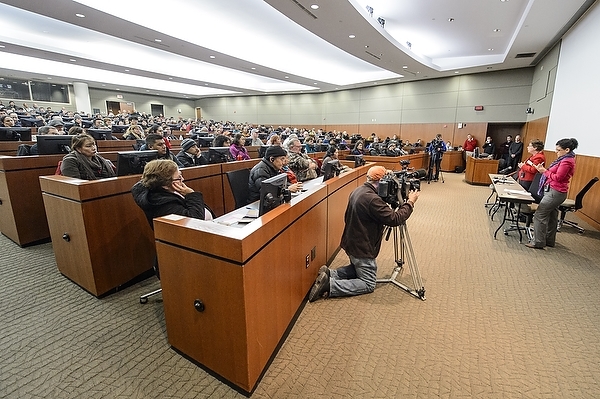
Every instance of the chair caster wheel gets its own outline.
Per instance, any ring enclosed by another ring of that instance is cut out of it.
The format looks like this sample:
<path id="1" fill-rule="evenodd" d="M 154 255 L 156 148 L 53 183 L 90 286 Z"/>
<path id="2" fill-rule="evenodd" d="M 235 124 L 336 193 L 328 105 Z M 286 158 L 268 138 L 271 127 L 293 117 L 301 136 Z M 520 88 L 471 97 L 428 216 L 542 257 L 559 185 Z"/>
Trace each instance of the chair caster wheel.
<path id="1" fill-rule="evenodd" d="M 146 304 L 148 302 L 148 298 L 140 298 L 140 304 Z"/>

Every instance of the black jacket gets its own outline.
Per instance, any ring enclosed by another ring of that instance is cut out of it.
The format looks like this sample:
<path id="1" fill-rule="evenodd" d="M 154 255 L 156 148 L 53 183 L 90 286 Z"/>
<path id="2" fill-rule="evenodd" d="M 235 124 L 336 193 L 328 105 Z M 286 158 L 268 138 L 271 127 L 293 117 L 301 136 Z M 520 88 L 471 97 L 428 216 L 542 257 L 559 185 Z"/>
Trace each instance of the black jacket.
<path id="1" fill-rule="evenodd" d="M 205 220 L 205 209 L 210 210 L 204 203 L 202 194 L 199 192 L 194 192 L 189 194 L 184 197 L 167 191 L 161 188 L 153 190 L 149 190 L 139 181 L 132 187 L 131 192 L 136 203 L 144 212 L 151 226 L 153 226 L 152 220 L 157 217 L 173 214 Z"/>
<path id="2" fill-rule="evenodd" d="M 176 159 L 185 167 L 199 166 L 208 164 L 208 160 L 200 152 L 200 156 L 195 157 L 187 153 L 183 150 L 182 150 L 176 155 Z"/>
<path id="3" fill-rule="evenodd" d="M 384 226 L 398 226 L 408 219 L 414 209 L 407 202 L 394 211 L 378 194 L 373 184 L 367 182 L 357 188 L 351 193 L 345 214 L 345 225 L 341 241 L 341 246 L 348 254 L 354 257 L 375 259 L 379 253 L 381 245 Z"/>
<path id="4" fill-rule="evenodd" d="M 249 187 L 249 193 L 248 202 L 250 203 L 259 200 L 260 196 L 260 189 L 262 181 L 275 176 L 280 173 L 271 162 L 263 158 L 262 160 L 251 169 L 248 183 Z"/>

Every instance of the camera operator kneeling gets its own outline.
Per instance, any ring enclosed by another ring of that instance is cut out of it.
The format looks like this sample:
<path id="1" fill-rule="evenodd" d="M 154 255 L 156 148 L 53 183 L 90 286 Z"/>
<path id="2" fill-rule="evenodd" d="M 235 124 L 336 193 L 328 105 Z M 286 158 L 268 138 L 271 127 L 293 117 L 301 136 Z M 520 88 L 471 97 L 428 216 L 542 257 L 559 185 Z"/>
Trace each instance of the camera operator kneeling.
<path id="1" fill-rule="evenodd" d="M 407 200 L 394 210 L 378 193 L 379 182 L 387 172 L 383 166 L 373 166 L 367 173 L 367 182 L 357 188 L 351 193 L 345 214 L 345 226 L 341 241 L 341 246 L 349 256 L 350 265 L 331 270 L 324 266 L 319 270 L 319 274 L 309 294 L 309 301 L 312 302 L 320 298 L 360 295 L 373 292 L 375 288 L 377 270 L 376 257 L 378 256 L 383 238 L 384 226 L 392 227 L 400 225 L 408 219 L 419 196 L 419 191 L 409 191 Z"/>

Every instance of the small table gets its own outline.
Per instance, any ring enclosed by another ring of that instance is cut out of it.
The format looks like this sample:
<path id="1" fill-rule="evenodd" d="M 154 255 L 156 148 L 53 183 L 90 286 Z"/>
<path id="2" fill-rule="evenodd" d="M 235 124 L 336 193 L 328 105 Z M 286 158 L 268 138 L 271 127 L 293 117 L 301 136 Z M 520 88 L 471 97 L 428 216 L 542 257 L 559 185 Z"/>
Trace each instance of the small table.
<path id="1" fill-rule="evenodd" d="M 521 214 L 521 206 L 524 204 L 530 204 L 535 202 L 531 194 L 524 189 L 521 185 L 512 178 L 505 175 L 495 174 L 488 174 L 491 180 L 497 195 L 500 203 L 504 202 L 505 206 L 503 219 L 501 223 L 494 233 L 494 238 L 496 239 L 497 232 L 499 231 L 508 219 L 515 223 L 515 227 L 505 230 L 506 235 L 509 231 L 516 230 L 519 232 L 519 242 L 522 242 L 522 235 L 521 231 L 525 229 L 519 226 L 519 218 Z M 515 218 L 510 216 L 509 205 L 511 203 L 517 205 L 517 213 Z"/>

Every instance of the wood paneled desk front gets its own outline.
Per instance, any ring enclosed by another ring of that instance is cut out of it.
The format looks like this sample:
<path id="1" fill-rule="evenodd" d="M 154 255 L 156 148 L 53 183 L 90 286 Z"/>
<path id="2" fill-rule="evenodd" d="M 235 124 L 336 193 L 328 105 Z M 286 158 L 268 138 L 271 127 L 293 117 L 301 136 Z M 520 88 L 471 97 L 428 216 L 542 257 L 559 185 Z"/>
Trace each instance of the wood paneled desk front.
<path id="1" fill-rule="evenodd" d="M 0 232 L 19 245 L 24 246 L 46 241 L 50 238 L 40 187 L 39 176 L 54 174 L 57 167 L 58 161 L 62 159 L 63 155 L 48 155 L 44 156 L 30 156 L 26 157 L 0 156 Z"/>
<path id="2" fill-rule="evenodd" d="M 490 185 L 490 180 L 489 175 L 497 173 L 499 160 L 490 160 L 486 158 L 475 158 L 471 156 L 467 156 L 466 162 L 465 181 L 470 184 L 477 185 Z"/>
<path id="3" fill-rule="evenodd" d="M 463 163 L 463 156 L 464 152 L 460 151 L 456 151 L 446 151 L 443 156 L 441 162 L 440 167 L 443 172 L 455 172 L 457 166 L 462 167 Z"/>
<path id="4" fill-rule="evenodd" d="M 367 162 L 372 162 L 378 165 L 384 166 L 387 169 L 395 171 L 401 170 L 400 160 L 409 160 L 410 162 L 409 167 L 417 169 L 428 169 L 429 155 L 426 153 L 416 153 L 418 154 L 413 154 L 394 157 L 382 156 L 376 156 L 366 155 L 362 158 Z"/>
<path id="5" fill-rule="evenodd" d="M 170 215 L 155 220 L 155 235 L 158 258 L 161 266 L 161 282 L 168 339 L 172 347 L 247 392 L 252 392 L 287 330 L 297 315 L 320 267 L 338 250 L 343 226 L 343 214 L 350 192 L 365 181 L 365 174 L 369 164 L 319 184 L 259 218 L 245 225 L 231 224 L 236 212 L 245 214 L 248 209 L 242 208 L 220 218 L 224 224 Z"/>

